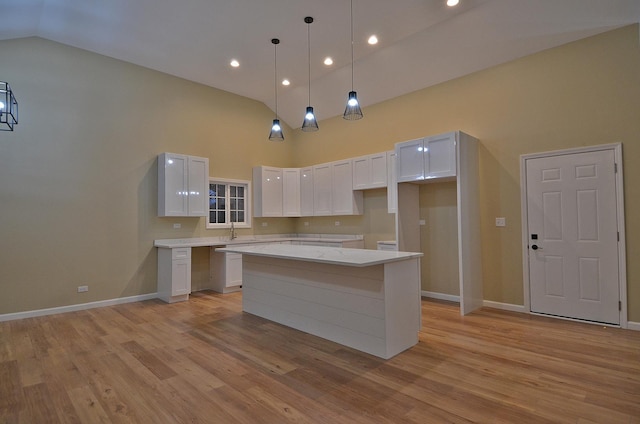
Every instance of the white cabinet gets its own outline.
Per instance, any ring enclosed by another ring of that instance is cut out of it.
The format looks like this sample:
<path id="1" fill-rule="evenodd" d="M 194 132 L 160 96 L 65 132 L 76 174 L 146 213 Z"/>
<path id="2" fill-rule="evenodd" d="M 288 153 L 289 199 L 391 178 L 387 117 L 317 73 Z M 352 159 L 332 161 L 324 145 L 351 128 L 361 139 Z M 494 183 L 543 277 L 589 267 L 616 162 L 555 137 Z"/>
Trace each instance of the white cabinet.
<path id="1" fill-rule="evenodd" d="M 386 187 L 387 185 L 387 156 L 386 152 L 368 155 L 352 159 L 353 181 L 353 190 L 359 190 Z"/>
<path id="2" fill-rule="evenodd" d="M 395 151 L 388 151 L 387 154 L 387 171 L 388 169 L 387 178 L 387 195 L 388 213 L 396 213 L 398 200 L 397 191 L 396 159 L 396 155 Z"/>
<path id="3" fill-rule="evenodd" d="M 188 296 L 191 291 L 191 247 L 185 247 L 183 248 L 171 248 L 173 249 L 161 248 L 158 249 L 158 288 L 157 286 L 158 297 L 166 302 L 171 303 L 179 301 L 187 300 Z"/>
<path id="4" fill-rule="evenodd" d="M 300 216 L 314 216 L 314 192 L 313 171 L 313 167 L 300 168 Z"/>
<path id="5" fill-rule="evenodd" d="M 253 168 L 253 195 L 254 217 L 279 217 L 283 216 L 283 169 L 274 167 L 261 166 Z"/>
<path id="6" fill-rule="evenodd" d="M 408 182 L 439 178 L 455 177 L 457 172 L 456 161 L 456 148 L 458 132 L 445 133 L 445 134 L 418 139 L 395 144 L 395 150 L 397 157 L 397 182 Z"/>
<path id="7" fill-rule="evenodd" d="M 464 315 L 482 306 L 483 300 L 482 263 L 480 239 L 480 201 L 478 191 L 479 165 L 478 161 L 479 143 L 477 139 L 460 131 L 396 144 L 398 181 L 397 188 L 396 236 L 398 249 L 402 251 L 421 251 L 420 223 L 421 215 L 420 188 L 418 184 L 406 184 L 401 182 L 437 183 L 456 179 L 456 202 L 457 228 L 451 230 L 451 234 L 457 234 L 458 263 L 457 274 L 459 281 L 460 313 Z M 426 255 L 424 267 L 429 268 L 430 255 Z M 431 226 L 443 225 L 432 220 Z"/>
<path id="8" fill-rule="evenodd" d="M 456 164 L 456 158 L 457 132 L 451 132 L 440 135 L 428 137 L 424 139 L 425 155 L 425 179 L 435 178 L 455 177 L 457 169 Z"/>
<path id="9" fill-rule="evenodd" d="M 332 168 L 330 163 L 315 165 L 313 168 L 313 190 L 314 196 L 313 201 L 314 211 L 314 215 L 327 216 L 332 214 Z"/>
<path id="10" fill-rule="evenodd" d="M 241 290 L 242 280 L 242 255 L 237 253 L 217 252 L 212 247 L 210 257 L 210 276 L 211 286 L 213 290 L 222 293 L 227 293 Z"/>
<path id="11" fill-rule="evenodd" d="M 301 216 L 301 193 L 300 168 L 285 168 L 282 170 L 283 192 L 283 207 L 282 216 L 289 217 L 297 217 Z"/>
<path id="12" fill-rule="evenodd" d="M 199 217 L 207 215 L 209 163 L 207 158 L 169 153 L 163 153 L 158 156 L 158 216 L 162 217 L 169 216 L 192 217 Z"/>
<path id="13" fill-rule="evenodd" d="M 341 161 L 331 162 L 331 169 L 332 186 L 331 197 L 331 207 L 332 215 L 358 215 L 363 213 L 363 192 L 353 190 L 352 169 L 352 163 L 350 159 Z"/>

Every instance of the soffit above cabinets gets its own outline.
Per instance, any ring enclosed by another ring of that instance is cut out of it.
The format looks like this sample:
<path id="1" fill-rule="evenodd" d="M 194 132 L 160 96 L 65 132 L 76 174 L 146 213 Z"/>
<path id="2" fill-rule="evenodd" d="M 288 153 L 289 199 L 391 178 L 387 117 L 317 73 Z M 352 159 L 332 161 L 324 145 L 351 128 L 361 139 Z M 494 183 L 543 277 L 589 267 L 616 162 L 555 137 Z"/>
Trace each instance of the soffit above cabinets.
<path id="1" fill-rule="evenodd" d="M 260 101 L 274 109 L 273 52 L 270 40 L 274 37 L 282 39 L 278 51 L 278 74 L 292 82 L 288 87 L 279 87 L 278 111 L 281 119 L 294 128 L 300 127 L 307 100 L 306 16 L 313 16 L 315 21 L 311 29 L 311 102 L 319 119 L 341 115 L 351 86 L 349 0 L 272 0 L 268 1 L 242 0 L 120 0 L 93 2 L 81 0 L 0 0 L 3 22 L 0 28 L 0 40 L 32 36 L 38 36 L 157 70 Z M 454 8 L 447 7 L 444 0 L 354 0 L 354 82 L 361 105 L 367 106 L 542 50 L 632 23 L 640 21 L 640 0 L 463 0 Z M 366 40 L 374 32 L 381 42 L 375 46 L 367 45 Z M 328 68 L 321 63 L 325 56 L 332 56 L 335 64 Z M 232 57 L 240 61 L 240 68 L 230 68 L 229 63 Z"/>

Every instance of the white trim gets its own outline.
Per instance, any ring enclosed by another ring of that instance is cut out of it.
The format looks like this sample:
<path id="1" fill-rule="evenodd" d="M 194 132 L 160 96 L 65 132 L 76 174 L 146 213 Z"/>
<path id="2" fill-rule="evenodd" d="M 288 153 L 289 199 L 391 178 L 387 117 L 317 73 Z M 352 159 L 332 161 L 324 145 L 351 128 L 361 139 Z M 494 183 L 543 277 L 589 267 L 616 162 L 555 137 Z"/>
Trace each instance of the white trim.
<path id="1" fill-rule="evenodd" d="M 157 292 L 148 294 L 126 297 L 92 302 L 44 309 L 21 312 L 5 314 L 0 315 L 0 322 L 50 315 L 83 310 L 128 303 L 154 299 L 158 297 Z"/>
<path id="2" fill-rule="evenodd" d="M 627 324 L 627 329 L 630 330 L 636 331 L 640 331 L 640 322 L 636 322 L 628 321 Z"/>
<path id="3" fill-rule="evenodd" d="M 534 312 L 530 312 L 530 315 L 540 317 L 557 319 L 561 320 L 574 322 L 605 327 L 616 328 L 621 328 L 620 325 L 604 323 L 600 322 L 586 320 L 568 317 L 558 316 L 547 314 Z"/>
<path id="4" fill-rule="evenodd" d="M 207 187 L 207 215 L 205 221 L 205 229 L 222 229 L 231 228 L 230 215 L 230 204 L 228 191 L 225 194 L 225 212 L 227 222 L 222 224 L 213 224 L 209 222 L 209 209 L 210 201 L 209 190 L 210 184 L 222 183 L 228 187 L 230 185 L 241 186 L 245 186 L 246 192 L 244 200 L 245 200 L 245 222 L 234 222 L 234 228 L 252 228 L 252 194 L 251 181 L 247 180 L 231 179 L 225 178 L 209 177 Z"/>
<path id="5" fill-rule="evenodd" d="M 460 301 L 460 296 L 441 293 L 428 291 L 421 291 L 421 296 L 424 297 L 453 302 L 459 303 Z"/>
<path id="6" fill-rule="evenodd" d="M 522 313 L 529 313 L 529 312 L 524 305 L 520 305 L 503 303 L 494 301 L 484 300 L 483 303 L 483 307 L 488 307 L 490 308 L 503 310 Z"/>
<path id="7" fill-rule="evenodd" d="M 574 148 L 521 155 L 520 160 L 521 219 L 523 263 L 524 310 L 531 313 L 528 250 L 527 245 L 529 237 L 527 227 L 528 221 L 526 191 L 526 160 L 579 153 L 584 153 L 608 150 L 614 150 L 614 160 L 617 166 L 617 171 L 615 175 L 616 187 L 617 217 L 619 237 L 618 248 L 619 292 L 621 307 L 619 318 L 621 328 L 628 328 L 626 257 L 626 246 L 624 200 L 622 142 Z"/>

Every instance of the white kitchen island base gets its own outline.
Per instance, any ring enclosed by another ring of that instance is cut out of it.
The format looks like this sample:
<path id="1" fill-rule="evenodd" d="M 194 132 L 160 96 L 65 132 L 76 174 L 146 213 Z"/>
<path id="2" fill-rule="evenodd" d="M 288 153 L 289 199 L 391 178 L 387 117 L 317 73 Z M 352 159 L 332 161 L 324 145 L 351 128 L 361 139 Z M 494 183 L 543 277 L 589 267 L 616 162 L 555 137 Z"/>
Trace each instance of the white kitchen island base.
<path id="1" fill-rule="evenodd" d="M 385 359 L 390 358 L 416 344 L 421 323 L 420 286 L 420 254 L 317 247 L 297 246 L 292 251 L 291 246 L 265 246 L 258 249 L 254 247 L 228 248 L 219 250 L 243 253 L 243 311 L 250 313 Z M 362 255 L 368 255 L 369 260 L 361 261 Z M 357 257 L 356 262 L 350 262 L 349 257 Z M 335 261 L 335 251 L 341 257 Z M 287 259 L 287 250 L 292 256 Z M 319 252 L 320 258 L 313 256 Z"/>

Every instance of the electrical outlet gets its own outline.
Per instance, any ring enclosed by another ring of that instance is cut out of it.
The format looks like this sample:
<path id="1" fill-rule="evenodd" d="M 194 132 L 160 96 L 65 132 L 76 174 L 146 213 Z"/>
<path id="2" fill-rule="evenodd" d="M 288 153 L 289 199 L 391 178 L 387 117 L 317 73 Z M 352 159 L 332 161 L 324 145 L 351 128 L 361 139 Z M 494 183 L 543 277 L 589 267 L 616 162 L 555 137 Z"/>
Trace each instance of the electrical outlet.
<path id="1" fill-rule="evenodd" d="M 79 293 L 88 292 L 89 289 L 87 285 L 83 285 L 85 286 L 78 286 L 77 291 Z"/>
<path id="2" fill-rule="evenodd" d="M 174 229 L 179 229 L 181 228 L 181 224 L 179 223 L 174 223 L 173 226 Z"/>
<path id="3" fill-rule="evenodd" d="M 309 222 L 307 221 L 305 221 L 304 224 L 304 226 L 309 226 Z"/>
<path id="4" fill-rule="evenodd" d="M 496 227 L 505 227 L 506 225 L 506 218 L 502 217 L 496 217 L 495 222 Z"/>
<path id="5" fill-rule="evenodd" d="M 267 227 L 268 225 L 268 223 L 266 222 L 262 222 L 261 225 L 263 227 Z"/>
<path id="6" fill-rule="evenodd" d="M 419 225 L 422 226 L 426 225 L 426 220 L 422 219 L 419 220 Z"/>
<path id="7" fill-rule="evenodd" d="M 340 226 L 341 225 L 340 221 L 335 221 L 335 226 Z"/>

